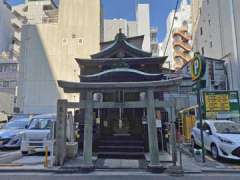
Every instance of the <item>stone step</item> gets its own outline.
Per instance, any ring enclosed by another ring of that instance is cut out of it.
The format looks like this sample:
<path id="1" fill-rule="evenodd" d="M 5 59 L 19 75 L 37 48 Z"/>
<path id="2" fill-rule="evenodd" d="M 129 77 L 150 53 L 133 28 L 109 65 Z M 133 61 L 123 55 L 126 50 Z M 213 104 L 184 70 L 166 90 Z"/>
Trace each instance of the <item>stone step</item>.
<path id="1" fill-rule="evenodd" d="M 144 152 L 144 147 L 142 146 L 117 146 L 111 145 L 113 146 L 104 146 L 100 145 L 102 146 L 98 146 L 98 151 L 103 152 Z"/>
<path id="2" fill-rule="evenodd" d="M 97 144 L 104 146 L 144 146 L 144 142 L 142 141 L 135 141 L 119 140 L 101 140 L 97 142 L 99 143 Z"/>
<path id="3" fill-rule="evenodd" d="M 144 153 L 142 152 L 98 152 L 97 154 L 98 158 L 109 159 L 145 159 Z"/>
<path id="4" fill-rule="evenodd" d="M 113 136 L 109 136 L 101 137 L 101 140 L 129 140 L 127 141 L 134 140 L 132 141 L 141 140 L 139 141 L 143 140 L 142 137 L 136 136 L 132 136 L 118 135 L 114 136 L 113 134 Z"/>

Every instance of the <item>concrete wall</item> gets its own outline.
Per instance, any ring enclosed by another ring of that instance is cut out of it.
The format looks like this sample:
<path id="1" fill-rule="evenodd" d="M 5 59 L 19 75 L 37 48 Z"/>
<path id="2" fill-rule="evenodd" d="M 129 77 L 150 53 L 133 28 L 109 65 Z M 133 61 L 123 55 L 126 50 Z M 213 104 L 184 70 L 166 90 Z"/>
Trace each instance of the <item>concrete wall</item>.
<path id="1" fill-rule="evenodd" d="M 136 21 L 128 21 L 125 19 L 105 19 L 104 22 L 104 42 L 114 40 L 114 39 L 120 28 L 121 28 L 123 33 L 128 37 L 132 37 L 142 35 L 144 35 L 144 40 L 142 49 L 145 51 L 151 51 L 151 42 L 150 34 L 151 36 L 150 27 L 150 11 L 149 4 L 138 4 L 136 14 Z"/>
<path id="2" fill-rule="evenodd" d="M 223 0 L 211 0 L 209 1 L 203 1 L 201 9 L 201 14 L 199 14 L 199 19 L 196 30 L 194 33 L 195 35 L 193 40 L 194 50 L 204 54 L 206 56 L 222 59 L 226 60 L 226 64 L 230 86 L 231 90 L 240 90 L 240 79 L 239 81 L 240 74 L 239 70 L 240 66 L 240 22 L 238 21 L 240 17 L 240 0 L 231 0 L 227 1 Z"/>
<path id="3" fill-rule="evenodd" d="M 12 40 L 13 34 L 13 29 L 12 29 L 10 20 L 12 16 L 11 17 L 11 12 L 6 6 L 3 2 L 2 0 L 0 2 L 0 55 L 2 51 L 8 51 Z"/>
<path id="4" fill-rule="evenodd" d="M 56 103 L 58 98 L 67 98 L 71 101 L 78 100 L 78 95 L 68 95 L 67 97 L 57 85 L 57 80 L 73 81 L 78 82 L 79 68 L 74 58 L 87 58 L 100 50 L 100 0 L 92 0 L 89 2 L 82 0 L 61 0 L 59 10 L 59 18 L 58 23 L 48 24 L 27 25 L 23 26 L 22 39 L 22 45 L 20 61 L 20 68 L 19 95 L 18 99 L 20 108 L 24 113 L 56 113 Z"/>
<path id="5" fill-rule="evenodd" d="M 0 112 L 2 112 L 9 113 L 9 114 L 13 113 L 14 103 L 14 95 L 7 93 L 0 92 Z"/>
<path id="6" fill-rule="evenodd" d="M 151 51 L 150 34 L 150 9 L 149 4 L 138 4 L 137 9 L 137 20 L 138 34 L 140 35 L 144 35 L 143 49 L 150 52 Z"/>
<path id="7" fill-rule="evenodd" d="M 105 19 L 104 22 L 104 42 L 109 41 L 115 40 L 114 39 L 117 33 L 119 33 L 119 29 L 121 29 L 124 34 L 128 36 L 128 24 L 127 20 L 123 19 Z"/>

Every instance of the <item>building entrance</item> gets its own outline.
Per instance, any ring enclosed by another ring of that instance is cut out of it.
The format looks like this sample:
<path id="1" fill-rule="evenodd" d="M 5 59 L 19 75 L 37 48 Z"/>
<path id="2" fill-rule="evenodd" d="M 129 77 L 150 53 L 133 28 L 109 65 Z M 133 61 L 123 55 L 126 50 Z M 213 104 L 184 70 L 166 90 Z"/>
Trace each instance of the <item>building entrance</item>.
<path id="1" fill-rule="evenodd" d="M 99 122 L 100 120 L 100 136 L 115 136 L 117 135 L 134 136 L 142 135 L 143 130 L 142 121 L 143 113 L 144 109 L 136 109 L 132 108 L 132 109 L 117 108 L 113 108 L 111 109 L 104 109 L 100 110 L 100 116 L 97 118 Z"/>

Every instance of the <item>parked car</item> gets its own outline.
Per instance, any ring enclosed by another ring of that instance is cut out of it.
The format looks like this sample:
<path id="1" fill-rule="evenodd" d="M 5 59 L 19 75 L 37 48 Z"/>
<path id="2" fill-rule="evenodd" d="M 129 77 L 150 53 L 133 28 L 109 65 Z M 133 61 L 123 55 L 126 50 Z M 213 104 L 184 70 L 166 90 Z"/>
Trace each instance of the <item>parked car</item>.
<path id="1" fill-rule="evenodd" d="M 51 150 L 52 146 L 52 140 L 51 129 L 53 128 L 56 121 L 56 115 L 54 114 L 45 114 L 41 115 L 33 116 L 29 125 L 29 126 L 25 132 L 24 132 L 22 141 L 21 146 L 21 151 L 23 155 L 26 155 L 32 152 L 34 153 L 37 152 L 43 152 L 45 151 L 45 147 L 48 146 L 48 149 Z"/>
<path id="2" fill-rule="evenodd" d="M 29 123 L 29 119 L 28 117 L 24 117 L 20 116 L 22 117 L 13 117 L 9 122 L 4 125 L 2 129 L 0 129 L 0 148 L 3 149 L 19 149 L 21 144 L 23 134 L 26 129 L 26 127 Z"/>
<path id="3" fill-rule="evenodd" d="M 206 120 L 203 124 L 204 145 L 206 149 L 206 150 L 210 151 L 213 158 L 216 159 L 223 158 L 235 160 L 240 160 L 240 124 L 237 123 L 232 121 L 226 120 Z M 195 126 L 192 130 L 192 146 L 194 147 L 201 146 L 201 142 L 200 123 L 196 122 Z"/>

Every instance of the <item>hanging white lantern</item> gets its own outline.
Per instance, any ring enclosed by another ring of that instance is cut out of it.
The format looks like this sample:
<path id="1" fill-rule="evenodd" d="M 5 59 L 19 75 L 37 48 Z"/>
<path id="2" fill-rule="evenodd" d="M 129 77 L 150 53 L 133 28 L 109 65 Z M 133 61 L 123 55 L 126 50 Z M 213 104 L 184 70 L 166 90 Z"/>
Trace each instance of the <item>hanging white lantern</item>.
<path id="1" fill-rule="evenodd" d="M 144 92 L 140 92 L 140 101 L 144 101 L 146 97 L 146 93 Z"/>

